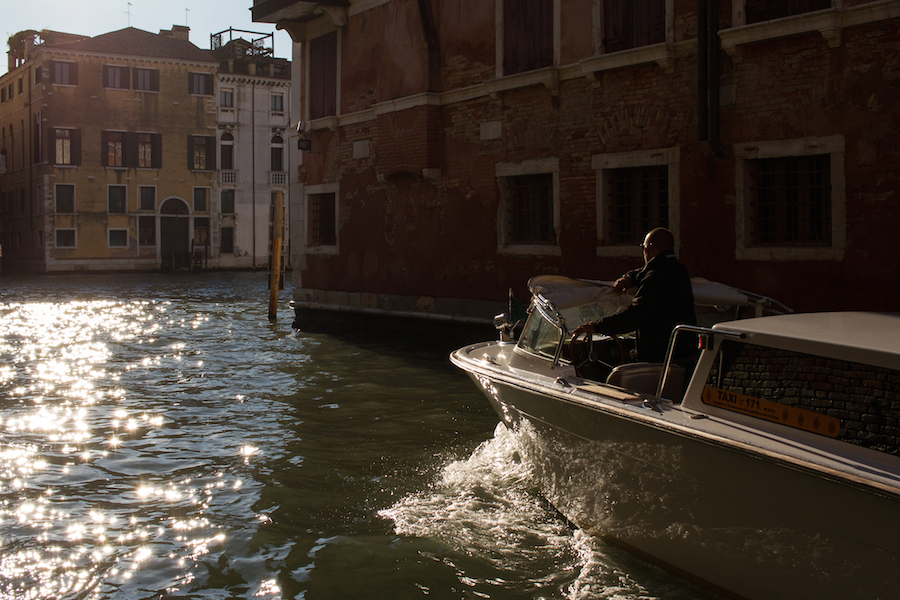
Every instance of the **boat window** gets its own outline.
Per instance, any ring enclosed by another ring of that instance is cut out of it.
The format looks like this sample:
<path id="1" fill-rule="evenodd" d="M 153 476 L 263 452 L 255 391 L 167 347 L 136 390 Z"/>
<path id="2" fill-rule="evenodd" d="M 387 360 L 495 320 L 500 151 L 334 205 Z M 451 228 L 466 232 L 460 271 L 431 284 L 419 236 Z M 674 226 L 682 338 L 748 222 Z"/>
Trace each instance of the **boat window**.
<path id="1" fill-rule="evenodd" d="M 891 369 L 727 340 L 721 346 L 703 392 L 703 403 L 834 438 L 864 447 L 900 456 L 900 372 Z"/>
<path id="2" fill-rule="evenodd" d="M 523 332 L 519 340 L 519 346 L 526 349 L 549 358 L 553 358 L 560 339 L 560 332 L 558 328 L 550 322 L 537 310 L 533 310 L 527 322 Z"/>

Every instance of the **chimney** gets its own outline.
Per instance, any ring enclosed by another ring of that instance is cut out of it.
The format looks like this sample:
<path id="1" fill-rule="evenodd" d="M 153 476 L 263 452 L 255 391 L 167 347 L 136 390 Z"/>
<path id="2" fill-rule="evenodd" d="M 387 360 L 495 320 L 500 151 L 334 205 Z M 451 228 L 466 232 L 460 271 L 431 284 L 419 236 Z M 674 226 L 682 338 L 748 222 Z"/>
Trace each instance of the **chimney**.
<path id="1" fill-rule="evenodd" d="M 172 30 L 160 30 L 159 36 L 181 40 L 189 41 L 189 34 L 190 28 L 186 26 L 173 25 Z"/>

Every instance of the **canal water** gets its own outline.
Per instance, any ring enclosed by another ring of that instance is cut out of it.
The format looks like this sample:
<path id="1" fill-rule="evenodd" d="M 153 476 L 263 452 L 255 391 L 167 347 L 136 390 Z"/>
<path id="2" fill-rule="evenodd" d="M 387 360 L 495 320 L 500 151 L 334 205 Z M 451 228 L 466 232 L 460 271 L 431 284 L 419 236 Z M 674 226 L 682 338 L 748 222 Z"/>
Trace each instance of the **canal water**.
<path id="1" fill-rule="evenodd" d="M 265 274 L 169 274 L 0 277 L 0 598 L 395 599 L 682 599 L 710 597 L 687 583 L 570 527 L 538 494 L 510 439 L 474 385 L 448 363 L 446 349 L 393 341 L 305 333 L 291 330 L 290 290 L 281 293 L 279 320 L 269 323 Z"/>

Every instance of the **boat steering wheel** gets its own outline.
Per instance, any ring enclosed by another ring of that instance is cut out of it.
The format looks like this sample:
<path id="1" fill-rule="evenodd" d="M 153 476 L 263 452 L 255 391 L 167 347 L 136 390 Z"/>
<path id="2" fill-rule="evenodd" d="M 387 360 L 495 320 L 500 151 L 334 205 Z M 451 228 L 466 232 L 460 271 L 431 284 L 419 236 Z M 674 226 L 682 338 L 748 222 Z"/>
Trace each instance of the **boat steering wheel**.
<path id="1" fill-rule="evenodd" d="M 626 355 L 620 338 L 615 334 L 604 334 L 615 343 L 614 344 L 598 346 L 603 352 L 602 357 L 597 351 L 593 341 L 593 334 L 586 332 L 573 335 L 569 345 L 569 358 L 578 376 L 583 378 L 587 378 L 583 371 L 584 365 L 598 364 L 607 367 L 610 371 L 625 361 Z"/>

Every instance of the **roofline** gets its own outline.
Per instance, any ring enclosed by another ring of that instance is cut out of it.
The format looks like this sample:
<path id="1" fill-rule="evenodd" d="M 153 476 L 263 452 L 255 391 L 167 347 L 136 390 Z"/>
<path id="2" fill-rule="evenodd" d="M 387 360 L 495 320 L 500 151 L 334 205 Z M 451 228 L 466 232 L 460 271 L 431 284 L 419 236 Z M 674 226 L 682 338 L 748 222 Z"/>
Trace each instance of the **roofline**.
<path id="1" fill-rule="evenodd" d="M 52 59 L 52 55 L 69 55 L 100 58 L 115 58 L 131 60 L 141 60 L 149 62 L 180 64 L 200 64 L 218 67 L 221 61 L 214 59 L 207 61 L 203 61 L 180 58 L 171 58 L 149 55 L 125 54 L 117 54 L 68 49 L 63 49 L 56 47 L 50 47 L 36 46 L 32 56 L 35 57 L 45 54 Z"/>

